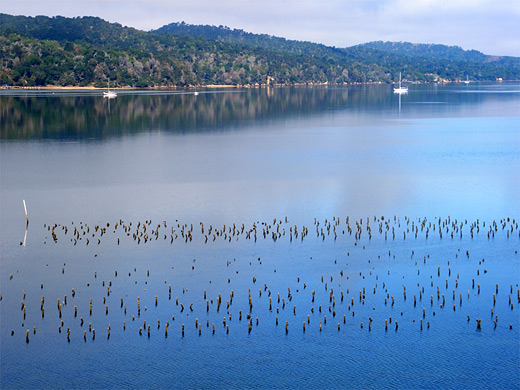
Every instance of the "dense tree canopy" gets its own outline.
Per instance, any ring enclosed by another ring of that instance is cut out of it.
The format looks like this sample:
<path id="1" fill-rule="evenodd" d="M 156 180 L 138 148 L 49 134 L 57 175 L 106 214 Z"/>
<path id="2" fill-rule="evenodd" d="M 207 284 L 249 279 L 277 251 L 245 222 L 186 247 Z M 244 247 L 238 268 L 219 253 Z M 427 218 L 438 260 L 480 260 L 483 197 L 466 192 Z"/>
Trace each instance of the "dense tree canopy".
<path id="1" fill-rule="evenodd" d="M 108 22 L 96 17 L 29 17 L 0 14 L 0 85 L 37 86 L 50 85 L 93 86 L 102 87 L 111 79 L 111 85 L 139 87 L 164 87 L 219 84 L 262 84 L 268 81 L 280 84 L 326 83 L 337 84 L 367 82 L 394 82 L 401 71 L 406 81 L 431 81 L 440 78 L 452 81 L 468 78 L 472 80 L 520 79 L 520 59 L 512 57 L 491 57 L 476 51 L 465 51 L 459 48 L 440 45 L 418 45 L 406 43 L 375 42 L 343 49 L 307 42 L 294 41 L 263 34 L 254 34 L 221 26 L 194 26 L 183 23 L 173 23 L 150 33 Z"/>

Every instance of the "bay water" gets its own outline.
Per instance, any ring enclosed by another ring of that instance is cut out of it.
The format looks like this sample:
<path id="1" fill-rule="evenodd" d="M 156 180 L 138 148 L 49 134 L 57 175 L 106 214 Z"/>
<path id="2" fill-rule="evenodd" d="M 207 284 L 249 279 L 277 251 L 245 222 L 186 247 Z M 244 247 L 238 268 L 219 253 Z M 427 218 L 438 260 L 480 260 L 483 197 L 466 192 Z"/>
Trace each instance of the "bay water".
<path id="1" fill-rule="evenodd" d="M 345 86 L 181 91 L 119 91 L 116 99 L 104 99 L 99 91 L 0 91 L 0 294 L 1 388 L 111 388 L 144 387 L 212 388 L 519 388 L 520 379 L 519 258 L 520 178 L 520 83 L 471 84 L 467 85 L 410 85 L 408 95 L 395 95 L 388 85 Z M 29 225 L 26 221 L 22 200 L 27 204 Z"/>

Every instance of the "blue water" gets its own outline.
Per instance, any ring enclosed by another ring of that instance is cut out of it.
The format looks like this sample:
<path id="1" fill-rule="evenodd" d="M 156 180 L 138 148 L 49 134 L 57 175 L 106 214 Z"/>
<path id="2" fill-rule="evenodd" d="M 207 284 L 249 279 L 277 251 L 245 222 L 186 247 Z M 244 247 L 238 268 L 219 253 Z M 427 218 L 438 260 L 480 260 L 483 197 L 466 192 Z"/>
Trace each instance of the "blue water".
<path id="1" fill-rule="evenodd" d="M 211 91 L 198 94 L 129 91 L 108 102 L 91 92 L 5 92 L 1 97 L 0 179 L 0 294 L 1 388 L 123 388 L 127 387 L 238 388 L 520 388 L 520 342 L 519 291 L 520 84 L 503 84 L 415 86 L 399 101 L 388 86 Z M 22 199 L 26 199 L 30 222 L 26 234 Z M 251 314 L 252 328 L 249 333 L 247 315 Z M 60 319 L 56 300 L 63 306 Z M 217 295 L 223 300 L 217 312 Z M 43 295 L 45 315 L 40 310 Z"/>

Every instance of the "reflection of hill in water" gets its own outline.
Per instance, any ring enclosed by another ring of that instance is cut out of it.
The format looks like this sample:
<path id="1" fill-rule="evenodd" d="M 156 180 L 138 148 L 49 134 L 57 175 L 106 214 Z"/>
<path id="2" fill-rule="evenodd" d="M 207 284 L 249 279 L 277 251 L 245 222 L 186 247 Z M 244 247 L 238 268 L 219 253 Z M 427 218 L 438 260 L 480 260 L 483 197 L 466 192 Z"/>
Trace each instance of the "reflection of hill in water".
<path id="1" fill-rule="evenodd" d="M 1 107 L 0 116 L 0 138 L 4 140 L 29 139 L 98 139 L 150 131 L 162 131 L 170 133 L 187 133 L 204 132 L 247 125 L 253 121 L 269 121 L 297 116 L 305 117 L 332 110 L 365 111 L 397 110 L 396 100 L 388 86 L 360 86 L 352 88 L 283 88 L 238 90 L 234 91 L 202 93 L 197 96 L 184 93 L 122 93 L 114 100 L 108 101 L 98 96 L 59 94 L 51 96 L 47 93 L 40 95 L 24 96 L 6 95 L 0 96 Z M 448 94 L 446 103 L 478 103 L 490 98 L 490 94 Z M 424 87 L 406 98 L 414 98 L 418 101 L 437 101 L 436 92 Z M 409 106 L 408 110 L 419 109 Z"/>
<path id="2" fill-rule="evenodd" d="M 227 92 L 192 94 L 120 94 L 117 99 L 108 101 L 99 97 L 86 96 L 42 97 L 2 97 L 1 139 L 69 139 L 102 138 L 157 130 L 175 133 L 187 133 L 207 131 L 211 129 L 235 126 L 252 120 L 273 119 L 298 113 L 321 111 L 332 106 L 343 104 L 349 97 L 346 89 L 331 93 L 325 89 L 312 88 L 299 91 L 277 89 L 267 90 L 248 90 Z"/>

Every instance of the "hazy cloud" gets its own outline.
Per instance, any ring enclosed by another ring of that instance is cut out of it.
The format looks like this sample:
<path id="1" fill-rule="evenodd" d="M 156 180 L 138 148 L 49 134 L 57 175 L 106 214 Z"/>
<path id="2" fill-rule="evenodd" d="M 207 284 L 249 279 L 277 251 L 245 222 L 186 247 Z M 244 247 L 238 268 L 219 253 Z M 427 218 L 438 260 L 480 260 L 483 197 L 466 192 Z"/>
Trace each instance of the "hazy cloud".
<path id="1" fill-rule="evenodd" d="M 476 49 L 488 54 L 520 56 L 520 0 L 514 0 L 307 0 L 162 0 L 55 0 L 49 1 L 19 0 L 15 2 L 2 1 L 0 11 L 5 13 L 32 16 L 38 15 L 87 16 L 98 16 L 109 21 L 145 30 L 155 29 L 172 22 L 184 21 L 193 24 L 225 25 L 257 33 L 264 33 L 285 37 L 289 39 L 305 40 L 343 47 L 375 40 L 403 41 L 457 45 L 467 49 Z"/>

